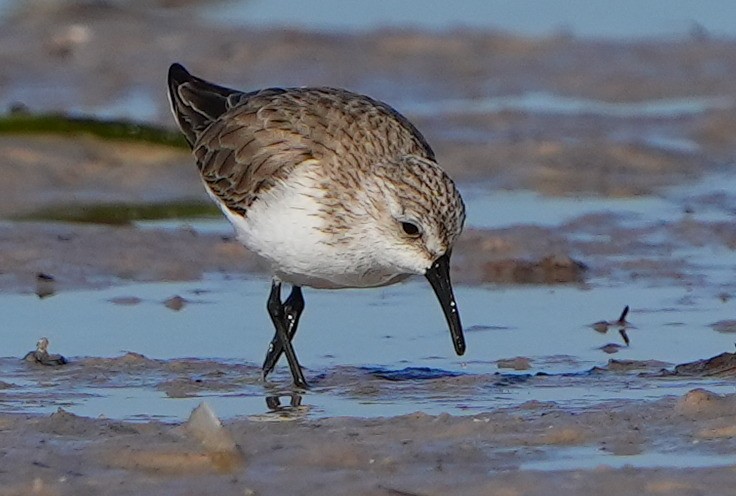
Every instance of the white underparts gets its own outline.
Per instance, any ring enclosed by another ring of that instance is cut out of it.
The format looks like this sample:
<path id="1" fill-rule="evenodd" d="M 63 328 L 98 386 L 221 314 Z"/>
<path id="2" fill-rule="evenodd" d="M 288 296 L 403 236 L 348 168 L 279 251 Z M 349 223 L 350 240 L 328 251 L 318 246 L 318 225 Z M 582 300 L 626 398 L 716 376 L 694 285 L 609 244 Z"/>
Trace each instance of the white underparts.
<path id="1" fill-rule="evenodd" d="M 370 246 L 353 247 L 332 243 L 324 229 L 324 213 L 319 210 L 323 191 L 308 170 L 295 169 L 286 182 L 279 183 L 258 198 L 248 209 L 244 217 L 229 210 L 208 190 L 211 196 L 220 207 L 235 229 L 238 240 L 250 250 L 270 263 L 275 275 L 285 283 L 321 288 L 362 287 L 379 286 L 393 281 L 401 275 L 378 270 L 367 274 L 360 261 L 366 256 L 370 256 Z"/>

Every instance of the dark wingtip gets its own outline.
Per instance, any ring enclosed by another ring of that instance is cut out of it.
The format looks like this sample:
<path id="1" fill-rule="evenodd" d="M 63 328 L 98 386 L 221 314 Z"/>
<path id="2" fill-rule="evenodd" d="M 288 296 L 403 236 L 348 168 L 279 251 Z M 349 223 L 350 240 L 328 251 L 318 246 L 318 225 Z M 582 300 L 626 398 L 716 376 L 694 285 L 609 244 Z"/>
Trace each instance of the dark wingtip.
<path id="1" fill-rule="evenodd" d="M 197 141 L 198 137 L 212 122 L 218 118 L 232 106 L 231 96 L 241 94 L 240 91 L 216 85 L 191 74 L 180 63 L 174 63 L 169 66 L 168 77 L 169 100 L 176 121 L 191 147 Z"/>
<path id="2" fill-rule="evenodd" d="M 191 74 L 186 70 L 184 66 L 178 63 L 174 63 L 169 67 L 168 76 L 168 80 L 170 84 L 178 85 L 187 80 L 191 79 Z"/>

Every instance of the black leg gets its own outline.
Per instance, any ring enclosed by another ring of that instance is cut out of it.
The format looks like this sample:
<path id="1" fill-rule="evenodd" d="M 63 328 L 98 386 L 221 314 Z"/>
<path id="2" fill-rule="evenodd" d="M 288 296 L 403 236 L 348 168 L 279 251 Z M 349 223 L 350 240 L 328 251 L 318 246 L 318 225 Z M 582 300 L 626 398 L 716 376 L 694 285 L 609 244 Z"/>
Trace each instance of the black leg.
<path id="1" fill-rule="evenodd" d="M 300 316 L 305 306 L 303 297 L 301 287 L 293 285 L 290 295 L 283 304 L 283 322 L 289 341 L 293 340 L 295 334 L 297 329 Z M 283 353 L 283 347 L 279 338 L 278 332 L 276 332 L 269 346 L 267 354 L 262 367 L 262 376 L 264 380 L 275 366 Z"/>
<path id="2" fill-rule="evenodd" d="M 271 290 L 267 304 L 267 309 L 276 330 L 276 334 L 288 361 L 294 382 L 297 387 L 307 389 L 308 385 L 305 379 L 287 332 L 285 309 L 280 298 L 281 283 L 274 279 L 272 283 Z"/>

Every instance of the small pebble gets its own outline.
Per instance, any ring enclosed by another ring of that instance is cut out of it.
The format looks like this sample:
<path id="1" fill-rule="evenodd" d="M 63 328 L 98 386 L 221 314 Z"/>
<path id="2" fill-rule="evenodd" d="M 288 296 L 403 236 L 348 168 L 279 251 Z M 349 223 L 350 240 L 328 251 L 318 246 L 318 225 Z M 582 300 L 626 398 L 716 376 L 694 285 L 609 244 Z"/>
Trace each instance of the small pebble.
<path id="1" fill-rule="evenodd" d="M 55 294 L 55 278 L 51 275 L 44 273 L 40 272 L 36 274 L 36 288 L 35 292 L 38 297 L 43 299 L 44 298 L 51 296 Z"/>
<path id="2" fill-rule="evenodd" d="M 736 320 L 723 320 L 710 324 L 710 327 L 717 332 L 724 333 L 736 333 Z"/>
<path id="3" fill-rule="evenodd" d="M 498 368 L 512 369 L 517 370 L 527 370 L 531 368 L 531 362 L 529 358 L 523 357 L 516 357 L 509 359 L 501 359 L 496 362 Z"/>
<path id="4" fill-rule="evenodd" d="M 166 307 L 172 310 L 177 311 L 181 310 L 189 301 L 178 295 L 176 295 L 168 299 L 163 302 Z"/>

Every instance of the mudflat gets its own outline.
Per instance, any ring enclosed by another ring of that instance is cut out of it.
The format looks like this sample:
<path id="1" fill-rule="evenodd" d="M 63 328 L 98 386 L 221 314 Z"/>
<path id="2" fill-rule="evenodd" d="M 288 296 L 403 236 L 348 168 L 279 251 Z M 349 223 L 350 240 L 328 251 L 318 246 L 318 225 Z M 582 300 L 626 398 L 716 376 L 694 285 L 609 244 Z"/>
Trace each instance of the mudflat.
<path id="1" fill-rule="evenodd" d="M 544 39 L 528 39 L 481 31 L 384 31 L 350 35 L 221 27 L 173 10 L 101 3 L 92 5 L 68 4 L 14 13 L 0 31 L 3 70 L 0 101 L 34 113 L 132 108 L 140 120 L 173 129 L 163 89 L 167 64 L 181 60 L 212 80 L 243 87 L 327 84 L 365 92 L 392 103 L 418 125 L 477 212 L 454 253 L 453 279 L 461 287 L 536 288 L 669 287 L 729 304 L 736 289 L 729 255 L 736 246 L 736 197 L 729 187 L 736 148 L 736 41 L 698 36 L 670 41 L 590 41 L 562 35 Z M 612 361 L 572 378 L 582 395 L 606 380 L 619 382 L 621 390 L 652 392 L 598 403 L 533 399 L 466 415 L 427 414 L 419 401 L 415 413 L 381 417 L 318 415 L 309 410 L 310 397 L 328 392 L 365 403 L 411 397 L 494 396 L 510 379 L 495 373 L 396 379 L 353 367 L 325 366 L 313 392 L 293 396 L 287 385 L 260 384 L 257 363 L 238 364 L 208 357 L 156 360 L 133 352 L 114 357 L 78 356 L 56 340 L 51 348 L 71 355 L 69 364 L 55 367 L 20 361 L 23 355 L 0 358 L 0 494 L 366 494 L 377 495 L 728 494 L 736 482 L 735 396 L 723 388 L 732 378 L 729 360 L 679 370 L 674 363 Z M 51 219 L 49 214 L 102 205 L 159 205 L 208 202 L 187 150 L 139 142 L 107 141 L 85 135 L 5 134 L 0 141 L 0 299 L 39 291 L 39 273 L 53 278 L 53 293 L 161 281 L 196 281 L 214 274 L 227 278 L 258 277 L 267 271 L 227 233 L 186 228 L 142 227 L 135 223 L 82 223 Z M 224 415 L 221 428 L 211 417 L 203 435 L 198 420 L 155 419 L 143 407 L 136 417 L 108 418 L 70 413 L 86 389 L 100 386 L 147 389 L 169 399 L 236 394 L 246 388 L 263 393 L 262 414 Z M 560 202 L 581 197 L 582 207 L 556 222 L 531 221 L 494 225 L 503 203 L 487 207 L 482 199 L 521 191 Z M 664 197 L 666 208 L 639 223 L 613 206 L 617 200 L 658 203 Z M 690 392 L 665 395 L 656 392 L 687 373 Z M 499 363 L 504 369 L 528 370 L 530 356 Z M 671 313 L 697 311 L 703 300 L 684 299 Z M 734 326 L 723 320 L 713 329 L 726 337 Z M 54 414 L 38 413 L 44 403 L 60 407 Z M 548 319 L 571 319 L 549 307 Z M 545 381 L 536 373 L 518 380 Z M 18 329 L 0 330 L 7 340 Z M 28 336 L 28 351 L 40 336 Z M 81 394 L 65 396 L 75 385 Z"/>

